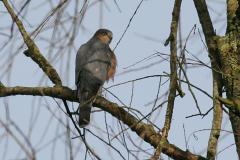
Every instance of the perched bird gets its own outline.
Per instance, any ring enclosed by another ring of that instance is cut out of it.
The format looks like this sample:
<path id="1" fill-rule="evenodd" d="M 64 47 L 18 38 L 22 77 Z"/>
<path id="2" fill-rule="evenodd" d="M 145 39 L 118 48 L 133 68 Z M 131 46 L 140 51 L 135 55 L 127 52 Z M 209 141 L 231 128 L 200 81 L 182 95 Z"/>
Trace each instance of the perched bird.
<path id="1" fill-rule="evenodd" d="M 117 63 L 115 53 L 108 47 L 112 40 L 112 36 L 113 36 L 111 31 L 106 29 L 99 29 L 89 41 L 81 46 L 78 51 L 76 56 L 75 77 L 75 83 L 77 87 L 77 97 L 79 100 L 79 126 L 82 128 L 89 124 L 90 120 L 90 114 L 92 105 L 96 98 L 95 96 L 100 92 L 105 81 L 109 81 L 110 78 L 114 78 L 115 71 Z"/>

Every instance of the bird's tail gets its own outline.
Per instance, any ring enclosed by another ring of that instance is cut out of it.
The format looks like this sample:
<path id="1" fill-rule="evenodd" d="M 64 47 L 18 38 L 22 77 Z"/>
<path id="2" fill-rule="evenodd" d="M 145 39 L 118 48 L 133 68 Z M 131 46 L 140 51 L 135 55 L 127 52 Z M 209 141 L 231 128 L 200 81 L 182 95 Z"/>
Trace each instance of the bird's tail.
<path id="1" fill-rule="evenodd" d="M 79 108 L 80 108 L 79 111 L 79 126 L 82 128 L 86 126 L 90 123 L 90 116 L 92 103 L 85 103 L 87 104 L 80 105 Z"/>

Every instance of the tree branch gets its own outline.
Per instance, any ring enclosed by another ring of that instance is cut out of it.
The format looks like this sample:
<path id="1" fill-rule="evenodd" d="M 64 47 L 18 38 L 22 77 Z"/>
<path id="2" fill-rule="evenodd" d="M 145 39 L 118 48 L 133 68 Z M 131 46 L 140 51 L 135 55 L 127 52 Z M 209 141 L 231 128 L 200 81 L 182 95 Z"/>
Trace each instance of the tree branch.
<path id="1" fill-rule="evenodd" d="M 221 66 L 217 48 L 216 45 L 217 44 L 215 40 L 214 39 L 215 35 L 214 30 L 210 16 L 207 7 L 205 0 L 194 0 L 195 7 L 196 7 L 200 22 L 202 26 L 203 32 L 205 36 L 205 40 L 207 44 L 209 55 L 211 61 L 211 65 L 214 70 L 212 70 L 213 78 L 213 102 L 214 114 L 211 133 L 209 139 L 208 147 L 207 152 L 207 159 L 214 159 L 215 156 L 217 151 L 217 145 L 218 139 L 220 135 L 220 131 L 222 122 L 222 114 L 223 116 L 222 110 L 222 106 L 221 102 L 217 98 L 218 96 L 222 97 L 222 86 L 223 88 L 222 79 L 222 74 L 220 74 L 214 71 L 215 70 L 220 70 Z"/>
<path id="2" fill-rule="evenodd" d="M 146 142 L 153 146 L 156 149 L 161 139 L 161 135 L 154 130 L 151 124 L 146 124 L 140 121 L 121 107 L 120 107 L 116 104 L 109 101 L 102 97 L 98 97 L 94 103 L 93 105 L 100 108 L 109 113 L 113 116 L 120 120 L 125 124 L 130 127 L 131 127 L 132 132 L 133 131 Z M 183 159 L 190 160 L 188 159 L 195 160 L 203 160 L 206 158 L 199 156 L 198 156 L 186 151 L 186 152 L 181 150 L 177 147 L 171 144 L 166 140 L 165 142 L 161 144 L 162 146 L 162 152 L 170 157 L 174 159 L 185 160 Z"/>
<path id="3" fill-rule="evenodd" d="M 0 118 L 0 122 L 1 126 L 3 126 L 6 130 L 18 144 L 21 148 L 26 154 L 29 158 L 29 159 L 34 160 L 35 160 L 35 158 L 28 150 L 24 145 L 24 144 L 20 142 L 20 141 L 17 137 L 10 129 L 8 126 L 9 125 L 4 124 L 2 120 Z"/>
<path id="4" fill-rule="evenodd" d="M 240 44 L 239 30 L 240 24 L 240 0 L 228 0 L 227 3 L 227 28 L 225 36 L 221 37 L 220 36 L 218 42 L 218 47 L 220 51 L 220 59 L 223 65 L 222 64 L 222 69 L 224 73 L 234 76 L 239 77 L 240 69 L 240 60 L 239 56 Z M 229 109 L 229 116 L 231 123 L 234 134 L 235 142 L 239 159 L 240 159 L 240 135 L 239 137 L 240 131 L 240 88 L 239 90 L 240 83 L 240 79 L 232 79 L 228 77 L 224 76 L 224 80 L 225 84 L 227 99 L 233 102 L 234 106 L 234 107 Z"/>
<path id="5" fill-rule="evenodd" d="M 24 95 L 41 96 L 47 96 L 55 98 L 64 99 L 75 102 L 79 102 L 78 101 L 76 98 L 75 90 L 71 90 L 70 88 L 66 87 L 23 87 L 18 86 L 14 87 L 8 87 L 0 88 L 0 97 L 4 97 L 18 95 Z"/>
<path id="6" fill-rule="evenodd" d="M 120 120 L 125 124 L 130 127 L 132 131 L 136 132 L 138 136 L 145 140 L 148 143 L 154 147 L 157 148 L 158 145 L 161 139 L 161 135 L 154 130 L 152 125 L 148 124 L 146 124 L 140 121 L 121 107 L 120 107 L 116 104 L 109 101 L 102 97 L 97 97 L 93 105 L 95 107 L 101 108 L 103 110 L 108 112 L 109 113 L 113 116 Z M 74 102 L 78 102 L 78 100 L 75 95 L 75 90 L 71 90 L 70 88 L 66 87 L 22 87 L 19 86 L 15 87 L 6 87 L 1 90 L 0 88 L 0 97 L 4 97 L 18 95 L 22 95 L 43 96 L 47 96 L 55 98 L 63 99 Z M 205 160 L 205 158 L 188 152 L 186 152 L 171 144 L 166 141 L 162 144 L 162 152 L 172 158 L 177 159 Z"/>
<path id="7" fill-rule="evenodd" d="M 171 52 L 170 61 L 170 67 L 171 71 L 170 76 L 171 77 L 170 84 L 170 92 L 168 98 L 168 103 L 167 110 L 165 118 L 165 121 L 162 138 L 163 136 L 163 138 L 168 136 L 168 132 L 170 128 L 170 124 L 171 122 L 174 104 L 175 99 L 176 95 L 177 83 L 177 33 L 179 16 L 181 3 L 181 0 L 176 0 L 174 6 L 172 14 L 173 15 L 172 19 L 170 36 L 169 37 L 165 44 L 167 44 L 169 40 L 170 42 L 170 48 Z"/>
<path id="8" fill-rule="evenodd" d="M 28 50 L 24 51 L 24 54 L 29 57 L 35 62 L 39 65 L 39 66 L 45 73 L 54 84 L 62 85 L 61 79 L 56 71 L 51 65 L 43 56 L 34 42 L 27 33 L 22 23 L 18 18 L 8 3 L 7 0 L 2 0 L 6 8 L 11 16 L 13 20 L 17 25 L 26 45 L 28 46 Z"/>

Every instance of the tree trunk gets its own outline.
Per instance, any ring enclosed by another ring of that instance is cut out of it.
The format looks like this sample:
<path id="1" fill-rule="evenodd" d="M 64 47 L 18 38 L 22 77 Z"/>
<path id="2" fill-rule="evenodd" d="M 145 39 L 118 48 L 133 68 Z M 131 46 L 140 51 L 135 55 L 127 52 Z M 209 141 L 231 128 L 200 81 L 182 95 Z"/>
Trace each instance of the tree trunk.
<path id="1" fill-rule="evenodd" d="M 234 134 L 237 151 L 239 157 L 240 159 L 240 102 L 240 63 L 239 58 L 240 60 L 240 36 L 239 32 L 240 22 L 240 14 L 239 3 L 240 1 L 234 0 L 228 0 L 227 3 L 227 28 L 225 36 L 221 37 L 217 36 L 216 38 L 218 42 L 219 55 L 222 66 L 222 71 L 224 72 L 223 76 L 224 80 L 224 84 L 226 89 L 227 100 L 229 101 L 231 105 L 224 104 L 229 107 L 229 115 L 232 126 L 232 127 Z"/>

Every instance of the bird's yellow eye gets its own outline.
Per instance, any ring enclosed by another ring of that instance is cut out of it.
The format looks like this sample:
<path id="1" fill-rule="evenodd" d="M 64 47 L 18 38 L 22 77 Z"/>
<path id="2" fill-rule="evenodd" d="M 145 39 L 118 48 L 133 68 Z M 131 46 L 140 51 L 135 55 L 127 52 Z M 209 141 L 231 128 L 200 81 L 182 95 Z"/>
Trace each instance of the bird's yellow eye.
<path id="1" fill-rule="evenodd" d="M 103 37 L 104 36 L 108 35 L 106 33 L 102 33 Z"/>

